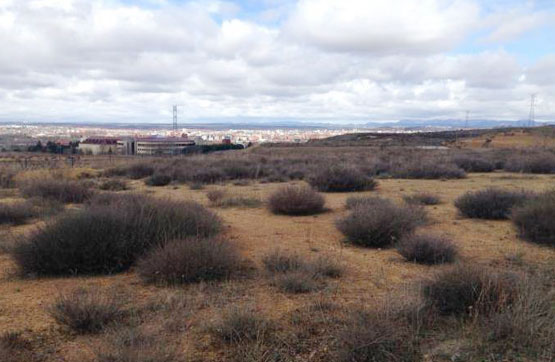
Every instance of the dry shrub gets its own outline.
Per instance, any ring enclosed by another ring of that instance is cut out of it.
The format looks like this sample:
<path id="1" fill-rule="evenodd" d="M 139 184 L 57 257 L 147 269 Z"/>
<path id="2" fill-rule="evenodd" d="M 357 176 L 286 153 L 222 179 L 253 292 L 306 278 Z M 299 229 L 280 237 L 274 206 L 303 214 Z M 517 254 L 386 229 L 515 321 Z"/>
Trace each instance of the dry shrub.
<path id="1" fill-rule="evenodd" d="M 406 260 L 424 264 L 434 264 L 449 263 L 455 260 L 457 253 L 457 249 L 452 241 L 446 238 L 432 235 L 422 234 L 416 234 L 403 237 L 397 246 L 398 251 Z"/>
<path id="2" fill-rule="evenodd" d="M 217 321 L 210 325 L 208 329 L 213 336 L 226 343 L 241 344 L 252 342 L 265 339 L 270 332 L 274 329 L 273 323 L 263 316 L 261 316 L 261 312 L 246 306 L 232 306 L 224 310 Z"/>
<path id="3" fill-rule="evenodd" d="M 235 197 L 230 197 L 224 198 L 221 202 L 216 205 L 224 208 L 233 207 L 256 208 L 261 206 L 262 202 L 260 199 L 252 197 L 246 197 L 239 196 Z"/>
<path id="4" fill-rule="evenodd" d="M 106 336 L 105 341 L 101 347 L 96 350 L 96 357 L 95 361 L 100 362 L 178 362 L 187 360 L 180 357 L 168 340 L 143 333 L 135 327 L 128 327 L 126 328 L 118 328 Z"/>
<path id="5" fill-rule="evenodd" d="M 108 177 L 117 176 L 125 176 L 131 179 L 141 179 L 153 175 L 155 171 L 154 167 L 150 164 L 139 162 L 140 163 L 135 163 L 106 170 L 103 175 Z"/>
<path id="6" fill-rule="evenodd" d="M 24 224 L 28 220 L 37 216 L 37 212 L 32 203 L 28 202 L 18 202 L 10 204 L 6 203 L 0 203 L 0 224 L 10 224 L 17 225 Z"/>
<path id="7" fill-rule="evenodd" d="M 555 191 L 551 191 L 540 195 L 533 199 L 514 209 L 512 213 L 512 220 L 519 231 L 520 237 L 531 242 L 552 246 L 555 246 Z"/>
<path id="8" fill-rule="evenodd" d="M 390 202 L 382 202 L 379 208 L 372 205 L 363 205 L 356 207 L 344 218 L 337 221 L 337 227 L 346 237 L 348 242 L 357 245 L 369 247 L 388 247 L 392 245 L 402 237 L 413 232 L 419 226 L 425 224 L 427 220 L 427 216 L 425 212 L 422 208 L 413 206 L 398 206 Z"/>
<path id="9" fill-rule="evenodd" d="M 30 342 L 22 336 L 21 332 L 17 331 L 9 331 L 3 333 L 0 337 L 0 361 L 5 362 L 26 362 L 34 360 L 30 349 Z"/>
<path id="10" fill-rule="evenodd" d="M 206 193 L 206 195 L 210 203 L 215 206 L 216 205 L 220 204 L 227 195 L 227 193 L 223 190 L 211 190 Z"/>
<path id="11" fill-rule="evenodd" d="M 338 348 L 334 361 L 341 362 L 359 362 L 372 361 L 376 362 L 403 361 L 410 362 L 422 360 L 418 339 L 417 327 L 410 323 L 403 311 L 382 308 L 374 311 L 354 310 L 351 314 L 347 322 L 337 333 Z"/>
<path id="12" fill-rule="evenodd" d="M 6 169 L 0 169 L 0 188 L 14 188 L 17 186 L 16 179 L 17 172 L 12 170 Z"/>
<path id="13" fill-rule="evenodd" d="M 196 236 L 211 236 L 219 232 L 221 225 L 220 218 L 197 203 L 155 199 L 133 195 L 117 195 L 103 194 L 92 200 L 87 208 L 49 222 L 29 235 L 12 250 L 12 255 L 24 274 L 53 275 L 99 274 L 120 272 L 129 268 L 138 257 L 154 246 L 161 245 L 170 240 Z"/>
<path id="14" fill-rule="evenodd" d="M 381 197 L 375 196 L 351 196 L 346 201 L 346 208 L 350 210 L 360 206 L 371 207 L 376 208 L 387 207 L 393 205 L 391 201 L 387 199 Z"/>
<path id="15" fill-rule="evenodd" d="M 553 285 L 552 281 L 544 279 L 542 275 L 525 278 L 519 285 L 519 290 L 510 307 L 497 312 L 483 319 L 480 324 L 484 348 L 487 355 L 497 354 L 500 360 L 512 360 L 511 356 L 519 359 L 541 361 L 551 361 L 555 353 L 555 314 L 553 310 L 553 300 L 555 300 L 555 290 L 551 287 L 547 289 L 545 285 Z"/>
<path id="16" fill-rule="evenodd" d="M 477 316 L 503 310 L 514 301 L 517 295 L 517 284 L 518 280 L 515 275 L 494 272 L 479 266 L 469 265 L 458 265 L 436 275 L 435 279 L 426 283 L 422 290 L 424 299 L 443 315 L 468 315 Z"/>
<path id="17" fill-rule="evenodd" d="M 145 180 L 145 184 L 149 186 L 165 186 L 169 184 L 172 180 L 171 176 L 164 174 L 158 173 L 156 173 L 149 177 Z"/>
<path id="18" fill-rule="evenodd" d="M 107 191 L 123 191 L 128 189 L 128 185 L 127 184 L 124 180 L 116 179 L 110 179 L 112 180 L 107 180 L 103 182 L 99 185 L 99 189 Z"/>
<path id="19" fill-rule="evenodd" d="M 25 182 L 22 186 L 21 191 L 22 195 L 27 198 L 36 197 L 44 198 L 66 203 L 82 203 L 88 200 L 94 195 L 94 191 L 89 187 L 79 182 L 67 180 L 61 180 L 46 179 L 42 180 L 34 180 Z"/>
<path id="20" fill-rule="evenodd" d="M 271 211 L 276 214 L 295 215 L 311 215 L 320 213 L 324 211 L 325 198 L 318 193 L 307 186 L 293 186 L 289 185 L 281 188 L 274 192 L 270 197 L 268 201 L 268 204 Z"/>
<path id="21" fill-rule="evenodd" d="M 175 240 L 153 250 L 139 260 L 137 270 L 142 279 L 151 283 L 173 284 L 192 283 L 203 281 L 220 280 L 229 277 L 240 269 L 241 259 L 234 245 L 226 241 L 215 239 L 192 238 L 183 240 Z"/>
<path id="22" fill-rule="evenodd" d="M 541 174 L 555 174 L 555 153 L 549 152 L 540 152 L 538 153 L 527 153 L 511 157 L 505 162 L 504 167 L 505 170 L 511 172 L 517 172 Z"/>
<path id="23" fill-rule="evenodd" d="M 414 205 L 436 205 L 441 203 L 441 199 L 437 196 L 433 194 L 429 193 L 418 193 L 412 195 L 404 196 L 403 199 L 406 203 Z"/>
<path id="24" fill-rule="evenodd" d="M 262 260 L 265 268 L 272 278 L 272 284 L 276 286 L 282 291 L 290 293 L 305 293 L 315 291 L 321 289 L 325 286 L 324 278 L 337 278 L 343 275 L 344 268 L 335 260 L 327 256 L 323 256 L 316 258 L 305 258 L 298 254 L 291 254 L 277 249 L 272 252 L 264 256 Z"/>
<path id="25" fill-rule="evenodd" d="M 284 273 L 273 276 L 272 285 L 277 287 L 282 291 L 288 293 L 297 294 L 313 292 L 322 289 L 325 285 L 325 284 L 321 277 L 317 274 L 309 274 L 305 271 L 293 271 L 295 272 Z"/>
<path id="26" fill-rule="evenodd" d="M 313 174 L 308 181 L 312 186 L 322 192 L 351 192 L 372 190 L 377 186 L 377 182 L 361 171 L 355 168 L 343 167 L 336 166 L 323 168 Z"/>
<path id="27" fill-rule="evenodd" d="M 494 162 L 483 157 L 478 155 L 467 154 L 465 155 L 459 155 L 454 157 L 453 162 L 460 168 L 467 172 L 491 172 L 495 170 L 496 166 Z"/>
<path id="28" fill-rule="evenodd" d="M 455 205 L 459 210 L 461 214 L 469 218 L 492 219 L 506 219 L 510 217 L 512 208 L 523 204 L 528 199 L 532 198 L 533 194 L 520 191 L 511 191 L 492 188 L 487 189 L 475 192 L 468 192 L 461 196 L 455 201 Z"/>
<path id="29" fill-rule="evenodd" d="M 465 171 L 454 164 L 431 162 L 423 162 L 419 163 L 411 162 L 407 162 L 399 165 L 391 170 L 392 175 L 396 178 L 415 179 L 460 179 L 466 177 Z"/>
<path id="30" fill-rule="evenodd" d="M 60 324 L 67 327 L 73 331 L 80 334 L 93 333 L 98 333 L 110 324 L 122 320 L 126 313 L 123 309 L 121 298 L 114 293 L 110 294 L 104 293 L 98 290 L 76 289 L 71 294 L 59 296 L 55 302 L 49 309 L 50 315 Z"/>

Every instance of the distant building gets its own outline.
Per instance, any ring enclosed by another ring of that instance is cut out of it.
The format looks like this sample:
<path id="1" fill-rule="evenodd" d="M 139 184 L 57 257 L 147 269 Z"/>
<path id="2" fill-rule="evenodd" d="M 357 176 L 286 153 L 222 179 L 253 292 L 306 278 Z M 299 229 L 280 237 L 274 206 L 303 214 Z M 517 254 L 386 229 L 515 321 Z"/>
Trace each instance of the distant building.
<path id="1" fill-rule="evenodd" d="M 196 145 L 195 141 L 181 137 L 150 137 L 148 138 L 140 138 L 135 140 L 135 154 L 140 155 L 172 155 L 181 154 L 184 148 Z"/>
<path id="2" fill-rule="evenodd" d="M 117 149 L 117 138 L 88 138 L 83 141 L 81 141 L 78 147 L 79 152 L 86 154 L 97 155 L 101 154 L 105 154 L 116 153 Z"/>
<path id="3" fill-rule="evenodd" d="M 132 138 L 127 138 L 123 139 L 117 140 L 117 153 L 121 155 L 134 155 L 135 153 L 135 140 Z"/>

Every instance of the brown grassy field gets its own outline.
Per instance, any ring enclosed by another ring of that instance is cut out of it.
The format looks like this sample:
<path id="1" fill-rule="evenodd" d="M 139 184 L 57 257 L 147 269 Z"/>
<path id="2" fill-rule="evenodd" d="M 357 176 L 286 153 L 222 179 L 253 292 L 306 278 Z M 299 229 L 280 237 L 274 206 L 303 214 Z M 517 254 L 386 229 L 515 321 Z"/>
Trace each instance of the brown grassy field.
<path id="1" fill-rule="evenodd" d="M 137 316 L 134 328 L 160 339 L 157 344 L 174 347 L 176 355 L 190 361 L 213 361 L 238 360 L 238 351 L 215 339 L 209 331 L 209 325 L 217 321 L 222 311 L 231 305 L 248 306 L 276 324 L 281 344 L 297 361 L 330 361 L 335 343 L 332 338 L 341 321 L 333 322 L 334 313 L 330 312 L 321 324 L 310 325 L 323 318 L 315 312 L 306 312 L 316 304 L 336 305 L 345 310 L 361 307 L 372 308 L 395 301 L 413 298 L 421 284 L 449 266 L 426 266 L 405 261 L 394 249 L 376 249 L 357 247 L 344 243 L 344 237 L 335 226 L 336 220 L 347 214 L 346 199 L 351 196 L 381 196 L 401 205 L 404 196 L 422 192 L 434 194 L 442 200 L 439 205 L 425 206 L 432 222 L 418 229 L 446 236 L 454 241 L 460 250 L 459 263 L 484 265 L 500 270 L 555 272 L 555 249 L 520 240 L 511 221 L 470 219 L 460 216 L 453 202 L 464 193 L 492 187 L 511 190 L 548 191 L 555 186 L 555 175 L 512 173 L 498 171 L 489 173 L 471 173 L 461 179 L 379 179 L 377 190 L 352 193 L 325 193 L 326 211 L 318 215 L 293 217 L 273 214 L 266 208 L 265 200 L 284 183 L 249 181 L 235 186 L 233 182 L 217 183 L 194 191 L 189 185 L 173 183 L 162 187 L 147 187 L 143 180 L 128 180 L 129 190 L 119 193 L 139 193 L 162 199 L 193 200 L 215 211 L 223 220 L 223 236 L 238 247 L 241 255 L 247 262 L 248 273 L 222 282 L 210 282 L 171 287 L 146 285 L 138 276 L 134 268 L 116 275 L 67 277 L 19 277 L 12 257 L 6 252 L 0 253 L 0 332 L 21 332 L 21 338 L 28 342 L 29 360 L 46 361 L 95 361 L 97 351 L 105 349 L 111 339 L 110 330 L 98 335 L 78 335 L 57 324 L 47 311 L 60 295 L 82 287 L 117 293 L 128 308 L 134 309 Z M 325 288 L 307 294 L 288 294 L 277 289 L 263 271 L 262 258 L 277 248 L 306 257 L 326 256 L 339 262 L 345 269 L 341 278 L 327 280 Z M 464 332 L 433 336 L 422 348 L 423 360 L 450 360 L 454 355 L 465 356 L 466 351 L 475 348 L 472 332 Z M 77 179 L 82 172 L 94 179 L 102 167 L 95 168 L 28 171 L 17 174 L 18 181 L 51 177 Z M 210 205 L 206 195 L 210 190 L 225 190 L 228 195 L 261 200 L 261 205 L 220 207 Z M 1 225 L 3 244 L 34 229 L 52 215 L 17 226 Z M 187 306 L 164 314 L 151 306 L 161 306 L 176 298 L 181 298 Z M 263 350 L 242 355 L 242 360 L 263 361 L 279 361 Z M 1 202 L 13 203 L 22 199 L 17 189 L 4 189 Z M 180 324 L 177 333 L 168 324 Z M 289 184 L 304 184 L 306 181 L 294 180 Z M 69 204 L 66 209 L 82 207 Z"/>

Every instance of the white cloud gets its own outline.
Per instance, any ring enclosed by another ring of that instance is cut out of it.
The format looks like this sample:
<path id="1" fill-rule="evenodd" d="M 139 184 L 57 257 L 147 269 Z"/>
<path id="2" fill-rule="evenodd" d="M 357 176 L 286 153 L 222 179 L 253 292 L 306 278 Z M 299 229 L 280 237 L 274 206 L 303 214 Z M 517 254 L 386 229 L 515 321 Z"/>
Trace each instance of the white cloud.
<path id="1" fill-rule="evenodd" d="M 458 117 L 468 108 L 476 115 L 493 118 L 523 118 L 530 92 L 540 92 L 545 100 L 555 96 L 555 62 L 551 55 L 525 70 L 516 55 L 498 48 L 471 54 L 450 53 L 477 23 L 481 22 L 477 3 L 466 1 L 429 0 L 420 1 L 300 0 L 296 6 L 275 4 L 283 23 L 263 24 L 260 17 L 242 18 L 235 5 L 224 1 L 195 2 L 178 5 L 162 0 L 152 0 L 153 7 L 123 5 L 112 0 L 16 1 L 0 0 L 0 45 L 5 51 L 0 52 L 0 119 L 146 121 L 169 121 L 171 103 L 185 104 L 187 118 L 245 117 L 347 120 L 386 120 L 415 118 Z M 538 116 L 555 117 L 553 107 L 546 106 Z"/>

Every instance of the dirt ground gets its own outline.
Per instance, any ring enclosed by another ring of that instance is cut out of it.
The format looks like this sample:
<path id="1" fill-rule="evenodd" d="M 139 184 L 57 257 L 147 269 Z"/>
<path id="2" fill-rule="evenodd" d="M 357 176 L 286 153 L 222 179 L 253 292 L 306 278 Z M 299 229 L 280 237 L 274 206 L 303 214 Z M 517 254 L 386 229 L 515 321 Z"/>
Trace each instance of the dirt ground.
<path id="1" fill-rule="evenodd" d="M 433 222 L 421 229 L 448 236 L 454 240 L 460 249 L 461 260 L 494 266 L 507 264 L 510 257 L 519 256 L 523 262 L 537 265 L 555 270 L 555 250 L 519 240 L 510 221 L 490 221 L 467 219 L 458 215 L 453 203 L 456 198 L 466 192 L 492 187 L 541 191 L 555 187 L 555 175 L 527 175 L 496 172 L 487 174 L 469 174 L 467 179 L 442 181 L 438 180 L 408 180 L 386 179 L 380 180 L 378 189 L 370 192 L 325 194 L 328 211 L 316 216 L 294 217 L 273 215 L 263 206 L 256 208 L 211 208 L 224 219 L 226 238 L 238 245 L 244 257 L 260 268 L 261 257 L 276 248 L 306 255 L 328 255 L 341 261 L 347 270 L 341 278 L 331 281 L 326 289 L 315 293 L 292 295 L 277 291 L 261 273 L 249 279 L 219 283 L 215 290 L 210 286 L 196 285 L 180 287 L 187 293 L 204 293 L 215 298 L 215 302 L 207 302 L 192 318 L 192 332 L 184 334 L 183 348 L 191 354 L 218 361 L 218 353 L 190 340 L 201 327 L 201 320 L 214 318 L 220 305 L 237 302 L 252 304 L 277 320 L 296 308 L 321 297 L 342 304 L 367 304 L 375 302 L 389 293 L 415 284 L 441 270 L 442 266 L 424 266 L 405 262 L 394 249 L 369 249 L 350 246 L 342 242 L 342 236 L 335 227 L 335 220 L 346 214 L 345 201 L 349 196 L 378 195 L 402 203 L 402 196 L 418 192 L 430 192 L 440 196 L 442 203 L 435 206 L 426 206 Z M 144 285 L 133 271 L 112 276 L 77 278 L 22 279 L 14 274 L 14 265 L 8 254 L 0 254 L 0 331 L 20 331 L 38 344 L 53 350 L 47 359 L 55 361 L 73 361 L 86 360 L 96 337 L 79 336 L 63 333 L 46 310 L 60 294 L 83 286 L 88 287 L 115 288 L 128 294 L 134 303 L 139 304 L 170 289 Z M 284 184 L 253 183 L 246 186 L 222 185 L 208 186 L 201 190 L 192 190 L 186 185 L 148 187 L 140 180 L 131 182 L 132 190 L 125 192 L 140 192 L 163 198 L 194 200 L 208 206 L 206 191 L 213 189 L 225 189 L 232 195 L 250 196 L 265 200 L 271 192 Z M 3 226 L 2 235 L 20 235 L 36 226 L 32 224 L 14 227 Z M 6 191 L 5 196 L 17 198 Z M 216 300 L 224 295 L 224 301 Z"/>

